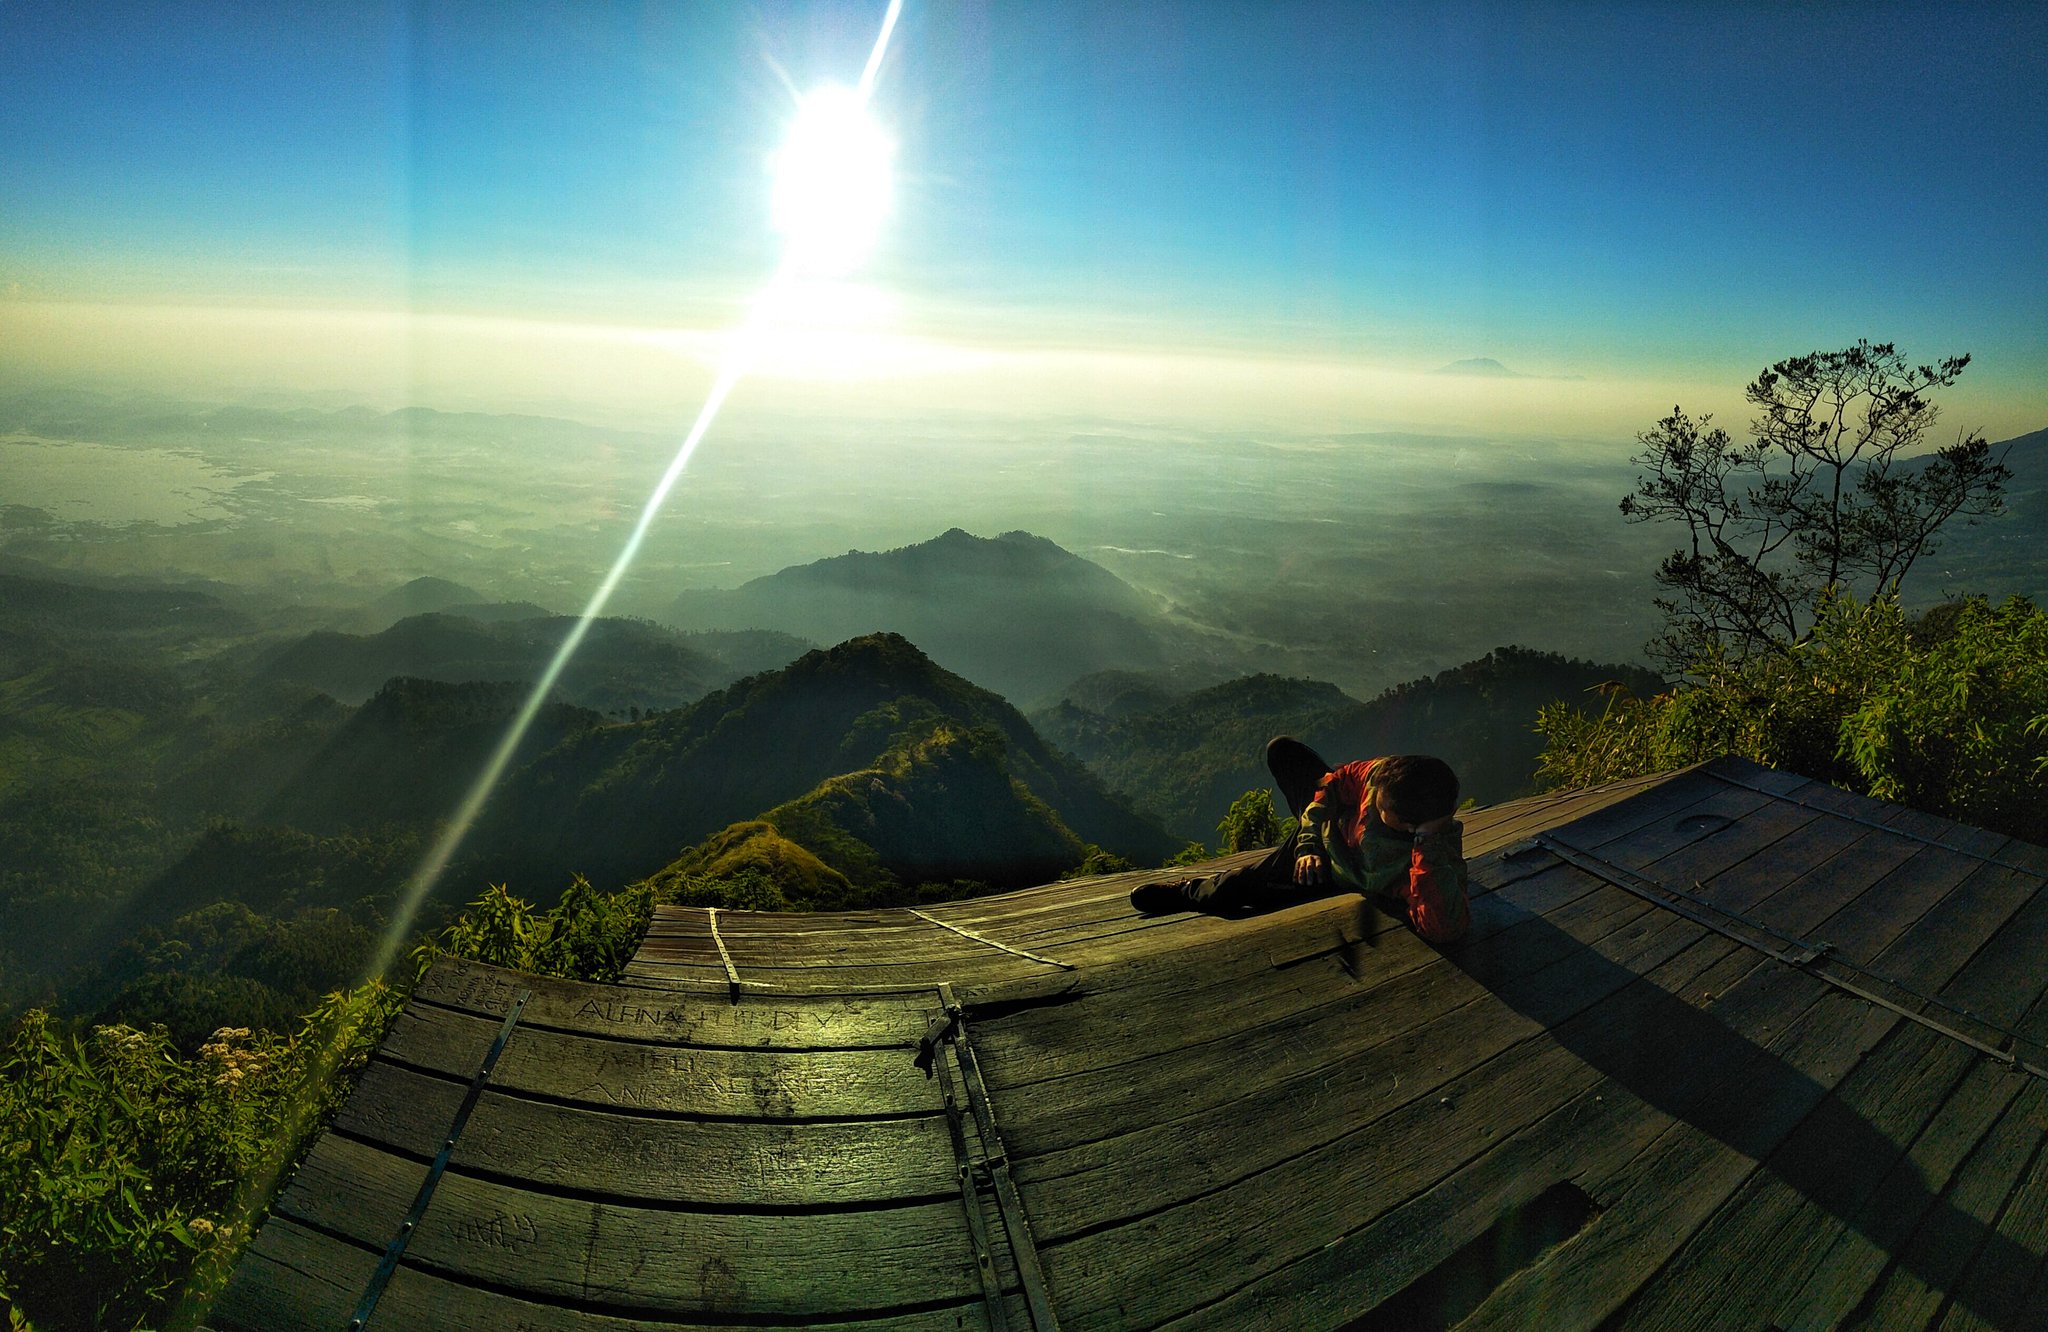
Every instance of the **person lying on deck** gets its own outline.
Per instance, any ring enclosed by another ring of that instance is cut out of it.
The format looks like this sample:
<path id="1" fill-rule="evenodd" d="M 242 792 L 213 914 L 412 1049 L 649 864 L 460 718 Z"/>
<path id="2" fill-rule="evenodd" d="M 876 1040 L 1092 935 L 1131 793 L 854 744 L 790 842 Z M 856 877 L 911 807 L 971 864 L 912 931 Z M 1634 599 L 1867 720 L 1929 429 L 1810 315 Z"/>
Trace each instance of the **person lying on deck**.
<path id="1" fill-rule="evenodd" d="M 1267 745 L 1267 764 L 1297 823 L 1297 830 L 1258 863 L 1205 877 L 1147 883 L 1131 892 L 1132 905 L 1148 915 L 1192 909 L 1227 915 L 1347 888 L 1372 896 L 1406 919 L 1421 937 L 1436 944 L 1460 939 L 1468 928 L 1467 873 L 1462 851 L 1462 826 L 1455 817 L 1459 790 L 1456 775 L 1441 759 L 1423 755 L 1384 756 L 1332 767 L 1301 741 L 1283 735 Z"/>

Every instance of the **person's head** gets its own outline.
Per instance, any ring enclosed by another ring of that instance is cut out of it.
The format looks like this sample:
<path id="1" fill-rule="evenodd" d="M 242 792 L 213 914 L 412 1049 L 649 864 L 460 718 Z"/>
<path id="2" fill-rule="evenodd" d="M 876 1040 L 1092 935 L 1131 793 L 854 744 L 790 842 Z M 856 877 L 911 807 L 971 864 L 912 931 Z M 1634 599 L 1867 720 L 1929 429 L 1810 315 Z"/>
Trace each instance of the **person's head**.
<path id="1" fill-rule="evenodd" d="M 1454 813 L 1459 803 L 1459 785 L 1456 775 L 1442 759 L 1425 755 L 1396 755 L 1377 759 L 1370 774 L 1375 809 L 1383 823 L 1402 832 Z"/>

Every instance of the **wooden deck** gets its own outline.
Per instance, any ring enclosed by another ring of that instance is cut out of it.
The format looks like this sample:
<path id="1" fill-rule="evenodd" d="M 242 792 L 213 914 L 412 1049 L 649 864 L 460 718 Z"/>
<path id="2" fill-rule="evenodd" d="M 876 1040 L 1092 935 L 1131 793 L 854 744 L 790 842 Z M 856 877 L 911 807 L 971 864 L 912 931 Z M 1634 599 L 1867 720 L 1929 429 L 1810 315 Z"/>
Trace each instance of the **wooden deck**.
<path id="1" fill-rule="evenodd" d="M 809 916 L 663 909 L 620 986 L 581 985 L 449 962 L 429 973 L 345 1109 L 285 1190 L 212 1319 L 226 1329 L 345 1327 L 375 1292 L 368 1325 L 383 1328 L 1595 1328 L 2048 1327 L 2047 850 L 1726 759 L 1683 772 L 1470 813 L 1473 931 L 1438 950 L 1355 896 L 1334 897 L 1247 919 L 1135 915 L 1125 895 L 1145 874 L 1085 880 L 924 909 Z M 455 1142 L 422 1210 L 421 1189 L 449 1137 Z M 401 1234 L 404 1252 L 380 1288 L 378 1266 Z"/>

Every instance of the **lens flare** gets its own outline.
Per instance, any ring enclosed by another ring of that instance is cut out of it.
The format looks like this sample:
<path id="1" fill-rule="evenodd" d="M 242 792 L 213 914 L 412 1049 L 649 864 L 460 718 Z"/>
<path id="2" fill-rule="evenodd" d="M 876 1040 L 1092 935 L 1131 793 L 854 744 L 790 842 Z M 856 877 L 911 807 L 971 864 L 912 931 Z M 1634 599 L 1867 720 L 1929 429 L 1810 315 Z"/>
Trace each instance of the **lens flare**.
<path id="1" fill-rule="evenodd" d="M 863 257 L 888 209 L 888 160 L 894 148 L 867 117 L 866 106 L 903 3 L 892 0 L 854 93 L 828 92 L 807 99 L 785 154 L 790 215 L 784 259 L 740 330 L 693 424 L 647 500 L 620 553 L 457 808 L 402 889 L 366 978 L 380 981 L 395 963 L 421 908 L 479 816 L 562 673 L 634 561 L 652 523 L 730 394 L 753 364 L 780 314 L 792 301 L 791 290 L 809 277 L 833 275 L 815 266 L 823 262 L 855 264 Z M 306 1092 L 292 1102 L 273 1134 L 275 1140 L 296 1143 L 324 1098 L 320 1092 L 356 1037 L 354 1023 L 343 1019 L 327 1032 L 308 1062 Z M 228 1211 L 245 1234 L 287 1162 L 281 1157 L 241 1180 Z M 181 1299 L 180 1312 L 211 1301 L 194 1283 Z M 778 167 L 776 210 L 781 227 L 785 173 Z M 828 227 L 823 218 L 836 209 L 848 226 Z M 843 147 L 849 160 L 845 170 L 831 156 Z"/>

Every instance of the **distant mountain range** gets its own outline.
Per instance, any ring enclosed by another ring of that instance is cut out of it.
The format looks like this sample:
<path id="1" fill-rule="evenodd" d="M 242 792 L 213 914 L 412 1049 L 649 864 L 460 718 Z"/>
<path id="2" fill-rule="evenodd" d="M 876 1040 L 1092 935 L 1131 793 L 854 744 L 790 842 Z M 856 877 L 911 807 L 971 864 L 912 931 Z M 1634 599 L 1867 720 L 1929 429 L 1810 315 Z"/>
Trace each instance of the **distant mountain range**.
<path id="1" fill-rule="evenodd" d="M 1518 647 L 1502 647 L 1482 658 L 1360 702 L 1327 683 L 1262 675 L 1239 679 L 1112 715 L 1070 700 L 1033 715 L 1033 726 L 1182 837 L 1213 842 L 1221 813 L 1244 790 L 1271 786 L 1263 760 L 1264 743 L 1278 733 L 1294 734 L 1332 763 L 1392 753 L 1428 752 L 1446 759 L 1460 775 L 1463 794 L 1488 804 L 1531 792 L 1541 740 L 1532 727 L 1539 708 L 1557 699 L 1597 711 L 1603 702 L 1586 691 L 1611 679 L 1642 695 L 1662 688 L 1659 677 L 1639 667 L 1584 662 Z"/>
<path id="2" fill-rule="evenodd" d="M 826 643 L 880 631 L 898 633 L 918 644 L 935 662 L 1009 698 L 1030 701 L 1047 698 L 1078 676 L 1110 669 L 1161 669 L 1181 658 L 1187 637 L 1162 617 L 1163 606 L 1107 571 L 1043 538 L 1019 530 L 982 539 L 957 528 L 927 542 L 884 552 L 853 551 L 752 580 L 734 590 L 685 592 L 674 602 L 674 622 L 693 629 L 771 628 Z"/>
<path id="3" fill-rule="evenodd" d="M 257 661 L 258 678 L 310 684 L 348 703 L 362 703 L 396 676 L 446 681 L 537 681 L 578 621 L 564 616 L 486 622 L 465 614 L 414 614 L 371 636 L 320 630 L 274 648 Z M 558 682 L 557 693 L 563 700 L 604 712 L 675 707 L 693 701 L 743 675 L 784 665 L 811 646 L 786 634 L 757 630 L 686 634 L 646 621 L 606 618 L 595 621 Z"/>

